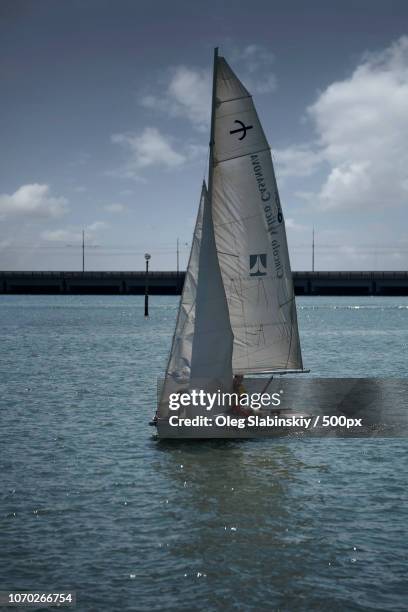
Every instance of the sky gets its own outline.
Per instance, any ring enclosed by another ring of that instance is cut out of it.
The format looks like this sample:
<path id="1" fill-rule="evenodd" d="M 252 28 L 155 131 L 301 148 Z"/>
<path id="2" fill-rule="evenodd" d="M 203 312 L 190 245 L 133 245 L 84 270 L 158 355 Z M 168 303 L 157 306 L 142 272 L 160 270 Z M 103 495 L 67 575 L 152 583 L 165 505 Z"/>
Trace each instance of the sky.
<path id="1" fill-rule="evenodd" d="M 81 240 L 84 229 L 87 270 L 143 270 L 145 253 L 150 252 L 152 270 L 175 270 L 179 240 L 180 270 L 186 265 L 202 182 L 208 170 L 208 151 L 212 56 L 215 45 L 251 92 L 271 148 L 286 224 L 292 270 L 312 269 L 312 232 L 315 227 L 315 270 L 400 270 L 408 267 L 408 3 L 404 0 L 309 0 L 205 1 L 123 0 L 0 0 L 0 270 L 80 270 L 82 265 Z"/>

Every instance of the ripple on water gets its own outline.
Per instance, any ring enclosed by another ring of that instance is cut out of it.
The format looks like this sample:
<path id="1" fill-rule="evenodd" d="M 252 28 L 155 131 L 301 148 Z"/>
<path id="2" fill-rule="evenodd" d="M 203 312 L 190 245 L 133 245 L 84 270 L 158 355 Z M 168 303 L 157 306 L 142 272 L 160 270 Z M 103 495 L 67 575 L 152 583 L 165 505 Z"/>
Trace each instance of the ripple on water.
<path id="1" fill-rule="evenodd" d="M 404 440 L 267 440 L 158 443 L 152 440 L 148 422 L 155 406 L 156 378 L 163 373 L 176 314 L 177 298 L 152 296 L 150 320 L 144 320 L 142 296 L 2 296 L 0 325 L 2 365 L 0 396 L 2 420 L 0 466 L 2 477 L 0 524 L 1 534 L 0 571 L 4 584 L 15 589 L 73 588 L 78 592 L 78 610 L 118 610 L 132 610 L 271 609 L 294 610 L 404 610 L 405 603 L 406 538 L 408 521 L 406 444 Z M 407 360 L 402 347 L 408 344 L 408 300 L 404 298 L 304 298 L 298 300 L 304 362 L 316 375 L 355 376 L 380 373 L 384 376 L 407 375 Z"/>

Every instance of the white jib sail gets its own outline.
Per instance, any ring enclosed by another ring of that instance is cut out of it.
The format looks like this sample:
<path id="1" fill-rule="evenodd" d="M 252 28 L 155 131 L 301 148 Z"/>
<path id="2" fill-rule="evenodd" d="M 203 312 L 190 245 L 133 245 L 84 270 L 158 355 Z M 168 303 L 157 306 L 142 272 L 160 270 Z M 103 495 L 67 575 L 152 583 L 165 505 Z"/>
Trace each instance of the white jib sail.
<path id="1" fill-rule="evenodd" d="M 250 95 L 223 58 L 217 59 L 212 210 L 217 251 L 228 304 L 234 340 L 232 367 L 234 373 L 250 373 L 303 368 L 297 322 L 296 308 L 284 221 L 269 147 Z"/>
<path id="2" fill-rule="evenodd" d="M 166 374 L 166 378 L 170 377 L 176 381 L 184 383 L 190 381 L 192 348 L 195 320 L 197 286 L 200 254 L 202 235 L 202 227 L 204 207 L 204 201 L 207 196 L 207 189 L 205 183 L 203 184 L 198 212 L 192 242 L 188 265 L 187 266 L 183 288 L 178 311 L 176 324 Z"/>
<path id="3" fill-rule="evenodd" d="M 170 394 L 188 391 L 194 388 L 209 391 L 223 390 L 230 391 L 232 383 L 232 356 L 233 340 L 226 299 L 216 252 L 211 210 L 206 186 L 204 182 L 202 190 L 199 209 L 182 293 L 172 345 L 159 405 L 159 415 L 162 419 L 169 414 L 168 401 Z M 189 415 L 193 414 L 194 410 L 189 409 Z M 202 413 L 202 409 L 196 411 Z"/>
<path id="4" fill-rule="evenodd" d="M 228 306 L 216 250 L 211 203 L 206 192 L 203 201 L 203 211 L 201 245 L 199 259 L 195 315 L 195 322 L 192 349 L 190 383 L 191 387 L 203 388 L 214 391 L 218 390 L 230 391 L 232 386 L 232 364 L 233 336 L 229 316 Z"/>

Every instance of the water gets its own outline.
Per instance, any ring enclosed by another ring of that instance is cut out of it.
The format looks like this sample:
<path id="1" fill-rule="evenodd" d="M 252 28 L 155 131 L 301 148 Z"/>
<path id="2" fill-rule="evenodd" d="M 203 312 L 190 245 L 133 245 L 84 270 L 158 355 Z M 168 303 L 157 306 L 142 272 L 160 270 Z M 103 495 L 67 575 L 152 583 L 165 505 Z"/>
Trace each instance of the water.
<path id="1" fill-rule="evenodd" d="M 156 377 L 162 375 L 175 319 L 177 298 L 152 297 L 150 320 L 143 319 L 143 298 L 126 296 L 0 296 L 1 421 L 0 490 L 0 590 L 77 590 L 78 611 L 147 610 L 407 610 L 408 478 L 407 441 L 403 439 L 324 440 L 266 440 L 156 443 L 147 424 L 154 410 Z M 317 376 L 407 376 L 408 298 L 341 298 L 307 297 L 298 299 L 300 327 L 305 365 Z"/>

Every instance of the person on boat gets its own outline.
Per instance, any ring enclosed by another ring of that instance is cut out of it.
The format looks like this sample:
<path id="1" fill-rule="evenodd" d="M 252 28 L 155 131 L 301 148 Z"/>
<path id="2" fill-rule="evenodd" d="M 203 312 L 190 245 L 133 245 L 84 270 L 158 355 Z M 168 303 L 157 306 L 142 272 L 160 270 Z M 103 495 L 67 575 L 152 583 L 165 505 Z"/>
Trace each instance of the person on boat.
<path id="1" fill-rule="evenodd" d="M 150 427 L 151 426 L 157 427 L 158 421 L 158 416 L 157 412 L 156 412 L 153 418 L 149 423 Z"/>
<path id="2" fill-rule="evenodd" d="M 244 376 L 240 374 L 235 374 L 233 380 L 233 393 L 236 393 L 239 401 L 239 399 L 242 395 L 246 394 L 246 390 L 243 383 Z M 245 406 L 241 406 L 238 400 L 237 405 L 231 406 L 231 410 L 234 415 L 242 416 L 245 417 L 253 414 L 252 408 Z"/>
<path id="3" fill-rule="evenodd" d="M 233 393 L 237 393 L 238 397 L 242 395 L 246 392 L 245 388 L 243 384 L 244 376 L 241 374 L 235 374 L 233 378 Z"/>

